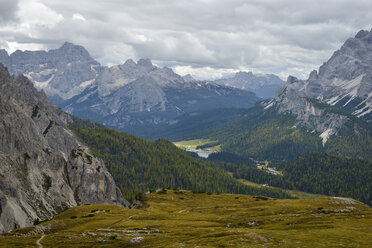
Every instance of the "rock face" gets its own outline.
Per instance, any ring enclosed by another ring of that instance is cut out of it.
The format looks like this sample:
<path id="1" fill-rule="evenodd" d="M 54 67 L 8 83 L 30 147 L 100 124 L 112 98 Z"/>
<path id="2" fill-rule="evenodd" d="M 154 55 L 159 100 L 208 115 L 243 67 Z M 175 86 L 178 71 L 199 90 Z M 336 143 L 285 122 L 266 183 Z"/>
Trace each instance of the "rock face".
<path id="1" fill-rule="evenodd" d="M 234 77 L 221 79 L 214 81 L 217 83 L 223 85 L 235 87 L 240 89 L 247 90 L 253 92 L 258 96 L 265 99 L 272 98 L 277 90 L 283 86 L 284 86 L 284 82 L 277 76 L 272 74 L 254 74 L 251 72 L 239 72 L 234 75 Z"/>
<path id="2" fill-rule="evenodd" d="M 360 31 L 355 37 L 347 40 L 340 50 L 336 51 L 328 61 L 319 68 L 319 73 L 315 70 L 311 72 L 307 80 L 299 80 L 291 76 L 288 79 L 285 86 L 278 91 L 272 100 L 264 104 L 266 109 L 273 107 L 277 108 L 280 113 L 289 112 L 295 115 L 300 125 L 304 126 L 309 130 L 320 132 L 324 144 L 331 135 L 335 134 L 350 120 L 350 116 L 336 111 L 325 111 L 331 109 L 329 105 L 333 105 L 350 114 L 370 122 L 372 117 L 372 32 L 364 31 Z"/>
<path id="3" fill-rule="evenodd" d="M 47 51 L 27 51 L 23 52 L 18 50 L 10 55 L 4 50 L 0 50 L 0 62 L 7 66 L 11 74 L 16 75 L 23 74 L 34 82 L 36 89 L 43 89 L 49 97 L 57 102 L 63 100 L 68 99 L 82 92 L 88 85 L 92 83 L 99 73 L 101 69 L 100 64 L 91 57 L 85 48 L 66 42 L 58 49 Z"/>
<path id="4" fill-rule="evenodd" d="M 4 66 L 0 64 L 0 214 L 0 231 L 7 231 L 17 227 L 31 226 L 35 221 L 49 219 L 61 210 L 81 204 L 108 203 L 124 205 L 128 204 L 116 186 L 112 177 L 105 167 L 104 163 L 90 154 L 87 148 L 79 144 L 67 127 L 70 118 L 64 112 L 48 102 L 47 96 L 42 92 L 38 92 L 30 81 L 25 76 L 11 77 Z"/>

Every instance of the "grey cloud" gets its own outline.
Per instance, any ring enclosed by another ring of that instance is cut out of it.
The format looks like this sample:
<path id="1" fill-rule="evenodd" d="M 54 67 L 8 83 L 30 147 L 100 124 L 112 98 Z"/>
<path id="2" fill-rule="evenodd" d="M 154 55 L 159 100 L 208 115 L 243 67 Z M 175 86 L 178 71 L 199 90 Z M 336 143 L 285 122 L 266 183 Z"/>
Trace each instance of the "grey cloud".
<path id="1" fill-rule="evenodd" d="M 18 0 L 0 0 L 0 7 L 1 5 L 0 12 L 0 24 L 6 23 L 7 22 L 16 20 L 16 12 L 18 8 Z"/>

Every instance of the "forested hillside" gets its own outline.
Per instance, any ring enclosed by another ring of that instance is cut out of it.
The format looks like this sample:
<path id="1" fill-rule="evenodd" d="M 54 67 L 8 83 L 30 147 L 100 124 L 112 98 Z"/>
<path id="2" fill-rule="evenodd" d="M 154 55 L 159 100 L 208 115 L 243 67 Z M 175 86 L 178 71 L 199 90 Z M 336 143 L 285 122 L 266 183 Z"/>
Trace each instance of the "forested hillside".
<path id="1" fill-rule="evenodd" d="M 320 153 L 315 153 L 309 155 L 303 156 L 293 161 L 277 163 L 270 165 L 283 172 L 283 176 L 274 175 L 257 169 L 254 165 L 225 163 L 223 168 L 228 171 L 233 172 L 235 178 L 240 178 L 262 184 L 267 184 L 278 187 L 288 189 L 294 189 L 312 193 L 329 195 L 330 196 L 337 196 L 350 197 L 361 201 L 372 206 L 372 163 L 368 161 L 353 159 L 347 159 Z"/>
<path id="2" fill-rule="evenodd" d="M 289 196 L 281 190 L 265 189 L 261 189 L 247 186 L 239 182 L 230 176 L 223 170 L 217 167 L 216 163 L 209 162 L 205 162 L 191 156 L 179 149 L 170 142 L 165 140 L 159 140 L 152 142 L 118 131 L 116 131 L 88 121 L 84 121 L 73 117 L 73 122 L 70 126 L 70 128 L 78 138 L 90 148 L 94 155 L 103 159 L 107 167 L 113 176 L 117 184 L 121 189 L 126 199 L 140 198 L 142 193 L 150 189 L 165 188 L 178 188 L 217 193 L 224 192 L 237 193 L 255 195 L 263 195 L 281 198 Z"/>

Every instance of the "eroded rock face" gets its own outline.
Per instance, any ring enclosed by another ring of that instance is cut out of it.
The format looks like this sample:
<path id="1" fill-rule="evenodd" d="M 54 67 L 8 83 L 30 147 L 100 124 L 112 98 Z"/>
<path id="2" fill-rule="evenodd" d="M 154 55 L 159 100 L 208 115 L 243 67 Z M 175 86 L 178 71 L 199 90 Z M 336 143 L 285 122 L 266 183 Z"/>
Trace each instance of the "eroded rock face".
<path id="1" fill-rule="evenodd" d="M 0 64 L 0 231 L 7 231 L 17 227 L 31 226 L 35 221 L 48 219 L 64 209 L 81 204 L 107 203 L 128 205 L 128 201 L 124 200 L 103 162 L 90 154 L 87 148 L 79 144 L 67 127 L 70 120 L 69 116 L 49 102 L 45 94 L 36 90 L 28 79 L 23 76 L 11 77 L 5 67 Z"/>

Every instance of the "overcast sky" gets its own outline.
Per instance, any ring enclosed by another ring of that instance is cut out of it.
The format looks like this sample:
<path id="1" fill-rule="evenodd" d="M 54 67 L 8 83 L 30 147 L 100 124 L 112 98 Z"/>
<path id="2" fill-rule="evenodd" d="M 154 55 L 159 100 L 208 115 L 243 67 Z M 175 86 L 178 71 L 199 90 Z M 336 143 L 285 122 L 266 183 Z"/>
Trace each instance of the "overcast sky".
<path id="1" fill-rule="evenodd" d="M 33 50 L 57 48 L 67 41 L 84 46 L 94 58 L 105 65 L 119 64 L 128 59 L 150 58 L 158 65 L 171 67 L 178 73 L 182 75 L 189 73 L 200 79 L 214 79 L 241 70 L 253 71 L 255 73 L 274 73 L 285 79 L 289 74 L 306 79 L 311 69 L 316 69 L 338 49 L 347 38 L 353 36 L 361 29 L 372 30 L 372 0 L 366 0 L 255 0 L 251 1 L 233 0 L 127 0 L 0 0 L 0 47 L 12 52 L 16 50 Z"/>

